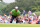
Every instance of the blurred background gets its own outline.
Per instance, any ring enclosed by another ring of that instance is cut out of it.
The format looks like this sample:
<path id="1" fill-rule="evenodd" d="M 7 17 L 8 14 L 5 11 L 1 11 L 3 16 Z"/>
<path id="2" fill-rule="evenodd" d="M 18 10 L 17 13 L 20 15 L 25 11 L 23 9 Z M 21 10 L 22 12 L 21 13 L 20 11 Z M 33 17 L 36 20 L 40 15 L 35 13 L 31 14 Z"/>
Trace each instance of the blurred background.
<path id="1" fill-rule="evenodd" d="M 30 9 L 31 10 L 33 14 L 34 11 L 35 13 L 40 15 L 40 0 L 0 0 L 0 15 L 3 15 L 5 13 L 7 16 L 11 10 L 15 8 L 15 6 L 18 6 L 20 11 L 21 11 L 22 14 L 23 10 L 27 11 L 26 12 L 26 15 Z"/>
<path id="2" fill-rule="evenodd" d="M 20 15 L 17 19 L 18 20 L 17 23 L 30 24 L 40 24 L 40 0 L 0 0 L 0 23 L 10 23 L 12 15 L 11 17 L 10 12 L 10 11 L 14 9 L 16 5 L 17 6 L 19 7 L 18 10 L 20 10 Z M 15 18 L 12 23 L 16 23 L 16 19 Z"/>

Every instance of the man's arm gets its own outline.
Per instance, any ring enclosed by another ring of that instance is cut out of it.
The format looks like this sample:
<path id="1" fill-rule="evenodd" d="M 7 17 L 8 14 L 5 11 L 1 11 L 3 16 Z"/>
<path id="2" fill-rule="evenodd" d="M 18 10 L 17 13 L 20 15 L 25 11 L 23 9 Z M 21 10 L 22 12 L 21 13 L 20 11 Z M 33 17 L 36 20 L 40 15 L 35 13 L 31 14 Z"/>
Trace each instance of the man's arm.
<path id="1" fill-rule="evenodd" d="M 16 19 L 20 16 L 18 15 L 17 15 Z"/>
<path id="2" fill-rule="evenodd" d="M 15 9 L 14 9 L 9 13 L 12 14 L 12 11 L 13 13 Z"/>

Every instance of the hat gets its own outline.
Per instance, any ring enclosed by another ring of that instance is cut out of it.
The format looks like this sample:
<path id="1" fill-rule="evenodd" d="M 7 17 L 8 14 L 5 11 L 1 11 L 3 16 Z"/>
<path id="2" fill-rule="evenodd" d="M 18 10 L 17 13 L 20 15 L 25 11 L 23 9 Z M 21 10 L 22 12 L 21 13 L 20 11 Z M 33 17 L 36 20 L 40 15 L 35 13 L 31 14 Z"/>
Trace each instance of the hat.
<path id="1" fill-rule="evenodd" d="M 16 6 L 15 9 L 18 9 L 18 6 Z"/>

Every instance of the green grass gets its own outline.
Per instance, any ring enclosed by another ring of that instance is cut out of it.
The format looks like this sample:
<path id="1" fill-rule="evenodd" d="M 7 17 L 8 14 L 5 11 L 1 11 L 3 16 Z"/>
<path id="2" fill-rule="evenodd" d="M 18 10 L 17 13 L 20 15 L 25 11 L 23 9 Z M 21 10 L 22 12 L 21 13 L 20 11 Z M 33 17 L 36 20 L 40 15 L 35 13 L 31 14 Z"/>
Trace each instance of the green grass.
<path id="1" fill-rule="evenodd" d="M 1 24 L 0 22 L 0 27 L 40 27 L 40 24 L 14 24 L 12 23 L 13 24 L 8 23 L 10 24 L 6 23 L 7 24 L 3 23 Z"/>

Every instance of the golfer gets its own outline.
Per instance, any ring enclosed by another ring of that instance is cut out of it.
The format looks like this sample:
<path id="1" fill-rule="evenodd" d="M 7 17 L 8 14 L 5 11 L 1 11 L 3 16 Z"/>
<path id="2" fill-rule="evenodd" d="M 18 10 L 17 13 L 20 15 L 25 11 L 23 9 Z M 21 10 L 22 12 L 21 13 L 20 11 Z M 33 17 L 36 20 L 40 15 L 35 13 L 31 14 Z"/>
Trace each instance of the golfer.
<path id="1" fill-rule="evenodd" d="M 17 5 L 14 10 L 13 8 L 13 10 L 9 13 L 12 14 L 12 17 L 10 22 L 11 24 L 13 20 L 18 18 L 18 17 L 20 13 L 20 10 L 19 12 Z M 16 21 L 17 23 L 17 20 Z"/>

